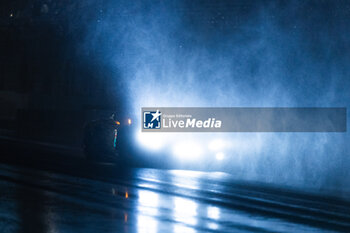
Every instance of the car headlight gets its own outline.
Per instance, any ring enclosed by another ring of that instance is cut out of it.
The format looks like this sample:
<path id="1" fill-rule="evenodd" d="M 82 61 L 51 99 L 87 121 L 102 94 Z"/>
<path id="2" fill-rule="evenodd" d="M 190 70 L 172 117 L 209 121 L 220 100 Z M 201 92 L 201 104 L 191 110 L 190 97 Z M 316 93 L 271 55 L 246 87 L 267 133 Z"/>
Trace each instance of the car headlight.
<path id="1" fill-rule="evenodd" d="M 186 142 L 180 142 L 182 143 L 175 144 L 173 148 L 173 154 L 179 158 L 189 160 L 197 158 L 202 155 L 203 151 L 202 147 L 198 144 L 193 142 L 192 143 Z"/>

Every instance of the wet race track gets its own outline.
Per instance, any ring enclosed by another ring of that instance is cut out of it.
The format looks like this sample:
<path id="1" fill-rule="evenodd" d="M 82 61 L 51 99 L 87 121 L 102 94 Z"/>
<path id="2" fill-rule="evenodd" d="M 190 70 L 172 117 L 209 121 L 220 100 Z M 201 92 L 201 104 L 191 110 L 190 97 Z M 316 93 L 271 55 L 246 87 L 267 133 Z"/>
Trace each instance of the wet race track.
<path id="1" fill-rule="evenodd" d="M 2 156 L 0 167 L 0 232 L 84 232 L 241 232 L 350 232 L 350 202 L 332 197 L 258 183 L 238 181 L 234 179 L 234 175 L 216 172 L 203 172 L 141 168 L 130 168 L 108 164 L 94 164 L 86 162 L 83 158 L 53 155 L 49 159 L 44 153 L 36 157 L 16 154 L 15 156 Z"/>

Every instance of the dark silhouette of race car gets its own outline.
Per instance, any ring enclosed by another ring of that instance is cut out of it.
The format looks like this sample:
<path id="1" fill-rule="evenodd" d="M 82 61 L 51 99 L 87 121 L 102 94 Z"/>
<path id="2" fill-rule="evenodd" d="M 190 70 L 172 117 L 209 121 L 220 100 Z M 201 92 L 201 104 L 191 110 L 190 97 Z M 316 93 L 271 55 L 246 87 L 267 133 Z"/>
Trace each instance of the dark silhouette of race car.
<path id="1" fill-rule="evenodd" d="M 130 132 L 131 118 L 121 121 L 117 120 L 114 114 L 108 118 L 95 120 L 90 122 L 85 126 L 84 131 L 84 137 L 83 142 L 84 152 L 87 159 L 94 162 L 118 162 L 124 159 L 127 154 L 127 142 Z"/>

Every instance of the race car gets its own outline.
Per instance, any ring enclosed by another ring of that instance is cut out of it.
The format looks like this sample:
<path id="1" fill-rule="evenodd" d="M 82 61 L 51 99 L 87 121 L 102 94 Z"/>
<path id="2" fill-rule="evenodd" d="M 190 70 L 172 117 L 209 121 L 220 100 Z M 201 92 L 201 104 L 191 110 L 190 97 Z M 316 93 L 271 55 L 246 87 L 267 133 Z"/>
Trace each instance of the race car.
<path id="1" fill-rule="evenodd" d="M 89 161 L 98 162 L 112 162 L 114 163 L 119 162 L 124 159 L 126 155 L 128 128 L 132 123 L 130 118 L 125 119 L 127 120 L 119 121 L 114 113 L 108 118 L 95 120 L 90 122 L 85 126 L 84 131 L 84 137 L 83 144 L 84 152 L 86 157 Z"/>

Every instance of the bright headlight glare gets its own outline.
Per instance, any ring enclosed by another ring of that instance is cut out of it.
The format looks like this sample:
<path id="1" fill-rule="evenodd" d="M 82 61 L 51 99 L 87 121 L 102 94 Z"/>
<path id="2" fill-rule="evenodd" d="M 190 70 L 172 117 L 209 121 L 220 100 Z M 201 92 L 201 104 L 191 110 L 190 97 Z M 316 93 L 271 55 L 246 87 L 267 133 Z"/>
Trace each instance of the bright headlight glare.
<path id="1" fill-rule="evenodd" d="M 144 147 L 148 149 L 154 150 L 158 150 L 162 148 L 164 143 L 163 138 L 164 140 L 164 136 L 160 133 L 145 133 L 139 132 L 137 136 L 138 136 L 137 138 L 140 144 Z"/>
<path id="2" fill-rule="evenodd" d="M 191 159 L 198 158 L 202 153 L 203 152 L 201 147 L 199 144 L 188 142 L 184 142 L 180 143 L 174 145 L 173 150 L 174 155 L 182 159 Z"/>
<path id="3" fill-rule="evenodd" d="M 216 140 L 211 141 L 209 144 L 208 148 L 213 151 L 217 151 L 223 149 L 225 146 L 225 142 L 223 140 L 219 139 L 214 139 Z"/>
<path id="4" fill-rule="evenodd" d="M 223 160 L 225 156 L 224 153 L 220 152 L 216 154 L 216 159 L 219 160 Z"/>

